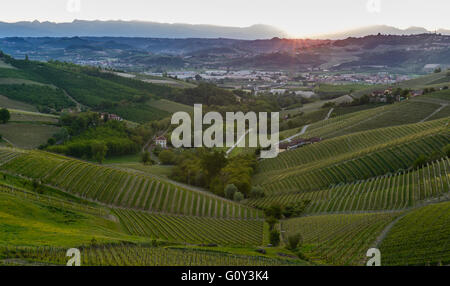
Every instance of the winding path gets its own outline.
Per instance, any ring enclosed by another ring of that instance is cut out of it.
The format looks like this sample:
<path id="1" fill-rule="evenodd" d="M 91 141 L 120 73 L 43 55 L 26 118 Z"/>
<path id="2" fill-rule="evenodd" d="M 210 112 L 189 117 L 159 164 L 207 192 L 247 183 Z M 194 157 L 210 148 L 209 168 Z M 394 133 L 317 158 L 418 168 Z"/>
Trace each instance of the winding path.
<path id="1" fill-rule="evenodd" d="M 300 132 L 292 136 L 277 143 L 278 146 L 281 143 L 287 142 L 291 142 L 293 139 L 306 133 L 306 132 L 310 125 L 305 125 Z"/>
<path id="2" fill-rule="evenodd" d="M 431 118 L 432 117 L 436 114 L 440 112 L 443 109 L 449 105 L 450 104 L 442 103 L 441 102 L 441 106 L 428 116 L 424 119 L 420 121 L 420 123 L 424 122 Z"/>
<path id="3" fill-rule="evenodd" d="M 331 115 L 334 110 L 334 108 L 331 108 L 329 112 L 324 120 L 325 121 L 329 119 Z"/>
<path id="4" fill-rule="evenodd" d="M 238 145 L 246 136 L 252 129 L 248 129 L 237 141 L 228 151 L 227 149 L 226 155 L 228 156 Z"/>

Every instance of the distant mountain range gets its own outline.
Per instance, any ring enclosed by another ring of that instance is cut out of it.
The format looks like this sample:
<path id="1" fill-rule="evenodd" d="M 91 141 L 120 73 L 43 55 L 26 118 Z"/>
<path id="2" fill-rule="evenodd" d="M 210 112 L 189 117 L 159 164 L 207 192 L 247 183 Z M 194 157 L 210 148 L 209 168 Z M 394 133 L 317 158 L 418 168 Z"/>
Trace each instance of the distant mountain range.
<path id="1" fill-rule="evenodd" d="M 287 33 L 274 27 L 266 25 L 255 25 L 243 28 L 208 25 L 172 24 L 138 21 L 92 21 L 76 20 L 70 23 L 38 22 L 40 21 L 10 23 L 0 22 L 0 37 L 72 37 L 76 36 L 103 37 L 136 37 L 159 38 L 224 38 L 248 40 L 263 39 L 269 39 L 275 37 L 288 37 Z"/>
<path id="2" fill-rule="evenodd" d="M 177 24 L 137 21 L 94 21 L 76 20 L 69 23 L 38 22 L 40 21 L 10 23 L 0 22 L 0 37 L 73 37 L 77 36 L 82 37 L 135 37 L 158 38 L 222 38 L 246 40 L 269 39 L 276 37 L 281 38 L 290 38 L 289 34 L 282 30 L 272 26 L 260 24 L 242 28 L 238 27 L 232 27 L 208 25 Z M 382 25 L 371 26 L 335 33 L 319 35 L 312 37 L 318 39 L 329 39 L 334 40 L 341 39 L 345 39 L 349 37 L 363 37 L 369 35 L 375 35 L 379 33 L 393 35 L 406 35 L 428 33 L 436 31 L 429 31 L 421 27 L 412 27 L 405 29 L 401 29 L 390 26 Z M 436 32 L 446 35 L 450 35 L 450 30 L 441 29 Z"/>
<path id="3" fill-rule="evenodd" d="M 412 35 L 417 34 L 432 33 L 436 32 L 445 35 L 450 35 L 450 30 L 446 29 L 440 29 L 436 31 L 430 31 L 422 27 L 410 27 L 406 29 L 400 29 L 395 27 L 384 25 L 376 25 L 374 26 L 369 26 L 355 29 L 336 33 L 327 34 L 319 35 L 312 38 L 323 39 L 328 39 L 332 40 L 345 39 L 349 37 L 364 37 L 370 35 L 384 34 L 385 35 Z"/>

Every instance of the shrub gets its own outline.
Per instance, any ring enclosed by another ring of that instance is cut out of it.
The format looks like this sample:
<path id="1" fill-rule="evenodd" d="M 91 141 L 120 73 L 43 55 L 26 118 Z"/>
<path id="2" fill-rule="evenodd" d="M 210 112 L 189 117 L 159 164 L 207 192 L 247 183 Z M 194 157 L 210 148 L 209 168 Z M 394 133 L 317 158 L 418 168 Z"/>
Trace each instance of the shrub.
<path id="1" fill-rule="evenodd" d="M 278 221 L 276 218 L 272 217 L 266 217 L 265 221 L 266 221 L 267 224 L 268 222 L 269 228 L 272 231 L 273 230 L 275 226 Z"/>
<path id="2" fill-rule="evenodd" d="M 303 239 L 300 233 L 295 234 L 291 235 L 288 238 L 288 249 L 293 250 L 297 249 L 297 248 L 301 247 L 302 242 L 303 244 Z"/>
<path id="3" fill-rule="evenodd" d="M 104 142 L 93 142 L 91 146 L 93 158 L 99 163 L 102 164 L 105 158 L 108 148 Z"/>
<path id="4" fill-rule="evenodd" d="M 446 153 L 446 156 L 450 157 L 450 144 L 447 144 L 442 150 L 445 155 Z"/>
<path id="5" fill-rule="evenodd" d="M 10 119 L 10 113 L 6 108 L 2 108 L 0 111 L 0 122 L 3 122 L 1 123 L 6 124 Z"/>
<path id="6" fill-rule="evenodd" d="M 148 165 L 151 164 L 151 156 L 149 152 L 148 151 L 144 151 L 141 156 L 141 160 L 144 165 Z"/>
<path id="7" fill-rule="evenodd" d="M 266 217 L 273 217 L 277 219 L 281 219 L 282 215 L 282 209 L 280 205 L 275 204 L 266 209 L 264 211 Z"/>
<path id="8" fill-rule="evenodd" d="M 422 154 L 420 155 L 419 155 L 417 159 L 414 161 L 413 166 L 415 168 L 419 168 L 425 165 L 427 161 L 427 157 L 423 154 Z"/>
<path id="9" fill-rule="evenodd" d="M 237 187 L 234 184 L 230 184 L 226 186 L 224 191 L 225 193 L 225 197 L 229 199 L 233 199 L 236 192 L 238 192 L 238 191 Z"/>
<path id="10" fill-rule="evenodd" d="M 173 152 L 169 150 L 163 150 L 159 155 L 159 159 L 163 165 L 171 165 L 175 163 L 175 156 Z"/>
<path id="11" fill-rule="evenodd" d="M 264 191 L 261 187 L 257 186 L 256 186 L 252 188 L 250 193 L 250 197 L 255 198 L 263 198 L 265 196 Z"/>
<path id="12" fill-rule="evenodd" d="M 55 145 L 56 141 L 55 138 L 51 137 L 53 138 L 49 138 L 47 142 L 49 146 L 50 145 Z"/>
<path id="13" fill-rule="evenodd" d="M 276 230 L 272 230 L 270 233 L 270 243 L 274 246 L 278 246 L 280 242 L 280 233 Z"/>
<path id="14" fill-rule="evenodd" d="M 233 196 L 233 200 L 237 202 L 239 202 L 243 200 L 244 199 L 244 195 L 240 192 L 235 192 Z"/>

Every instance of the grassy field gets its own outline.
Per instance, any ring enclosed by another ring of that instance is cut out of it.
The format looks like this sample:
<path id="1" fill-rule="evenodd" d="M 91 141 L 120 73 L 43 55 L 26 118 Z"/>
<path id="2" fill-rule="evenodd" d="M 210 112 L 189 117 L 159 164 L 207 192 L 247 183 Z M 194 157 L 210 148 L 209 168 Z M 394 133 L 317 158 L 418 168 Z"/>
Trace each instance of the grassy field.
<path id="1" fill-rule="evenodd" d="M 5 139 L 10 142 L 15 146 L 20 148 L 31 149 L 36 148 L 40 145 L 46 143 L 48 139 L 61 128 L 54 126 L 46 124 L 41 124 L 19 123 L 11 122 L 13 123 L 0 124 L 0 133 L 3 137 Z"/>
<path id="2" fill-rule="evenodd" d="M 37 111 L 37 108 L 34 106 L 29 104 L 14 100 L 8 98 L 8 97 L 1 95 L 0 96 L 0 107 L 1 107 L 9 109 L 14 109 L 28 111 L 33 112 Z"/>
<path id="3" fill-rule="evenodd" d="M 193 106 L 189 106 L 179 103 L 164 99 L 159 99 L 161 100 L 153 100 L 148 102 L 147 104 L 157 109 L 158 109 L 166 111 L 170 113 L 175 113 L 181 111 L 192 113 L 193 111 Z"/>
<path id="4" fill-rule="evenodd" d="M 338 104 L 345 102 L 350 102 L 354 99 L 350 96 L 348 95 L 344 95 L 337 98 L 329 100 L 318 100 L 311 103 L 306 104 L 303 106 L 298 108 L 287 110 L 280 112 L 281 117 L 282 116 L 290 115 L 292 116 L 297 115 L 301 112 L 305 113 L 306 114 L 317 111 L 321 109 L 325 103 L 332 102 Z"/>
<path id="5" fill-rule="evenodd" d="M 43 86 L 47 85 L 45 84 L 30 80 L 17 78 L 0 78 L 0 84 L 6 84 L 4 85 L 15 84 L 20 84 L 37 85 Z"/>
<path id="6" fill-rule="evenodd" d="M 13 109 L 9 109 L 11 116 L 10 121 L 13 122 L 22 122 L 45 123 L 54 124 L 58 123 L 60 117 L 53 115 L 34 112 L 30 112 L 21 110 Z"/>
<path id="7" fill-rule="evenodd" d="M 369 85 L 365 84 L 343 84 L 339 85 L 325 84 L 319 84 L 319 86 L 314 89 L 314 92 L 319 95 L 321 99 L 325 99 L 334 98 L 345 95 L 350 95 L 355 92 L 361 90 L 367 89 Z"/>
<path id="8" fill-rule="evenodd" d="M 15 68 L 10 65 L 6 63 L 0 59 L 0 68 L 8 69 L 12 69 Z"/>
<path id="9" fill-rule="evenodd" d="M 96 215 L 82 211 L 82 207 L 78 210 L 68 209 L 68 204 L 64 205 L 59 205 L 59 201 L 54 201 L 50 203 L 44 201 L 30 194 L 27 196 L 11 193 L 0 192 L 0 245 L 16 246 L 62 246 L 69 247 L 76 245 L 88 244 L 94 239 L 100 242 L 110 242 L 124 240 L 133 240 L 133 239 L 122 231 L 120 224 L 112 220 Z M 134 240 L 139 241 L 139 238 Z"/>

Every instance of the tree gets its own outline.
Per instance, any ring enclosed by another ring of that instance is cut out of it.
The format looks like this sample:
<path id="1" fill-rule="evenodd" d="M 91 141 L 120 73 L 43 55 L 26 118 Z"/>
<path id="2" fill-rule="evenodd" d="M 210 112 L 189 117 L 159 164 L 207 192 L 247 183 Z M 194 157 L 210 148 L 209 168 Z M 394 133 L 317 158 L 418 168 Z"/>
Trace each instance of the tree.
<path id="1" fill-rule="evenodd" d="M 276 218 L 272 217 L 267 217 L 266 216 L 265 221 L 269 226 L 269 229 L 272 230 L 273 230 L 275 226 L 278 222 L 278 220 Z"/>
<path id="2" fill-rule="evenodd" d="M 154 149 L 153 150 L 153 154 L 157 156 L 159 156 L 159 155 L 163 149 L 162 148 L 160 145 L 156 145 Z"/>
<path id="3" fill-rule="evenodd" d="M 450 144 L 447 144 L 442 150 L 445 155 L 446 153 L 446 156 L 450 157 Z"/>
<path id="4" fill-rule="evenodd" d="M 244 195 L 240 192 L 235 192 L 233 198 L 234 201 L 239 202 L 243 200 L 244 199 Z"/>
<path id="5" fill-rule="evenodd" d="M 418 168 L 424 166 L 427 162 L 427 158 L 424 154 L 420 154 L 422 155 L 419 155 L 417 159 L 414 162 L 413 166 L 414 168 Z"/>
<path id="6" fill-rule="evenodd" d="M 275 204 L 265 209 L 265 216 L 269 217 L 273 217 L 277 219 L 281 219 L 282 215 L 282 209 L 280 205 Z"/>
<path id="7" fill-rule="evenodd" d="M 144 151 L 141 156 L 141 160 L 144 165 L 152 164 L 151 163 L 151 157 L 150 152 L 146 151 Z"/>
<path id="8" fill-rule="evenodd" d="M 434 72 L 435 73 L 439 73 L 443 70 L 439 67 L 435 69 Z"/>
<path id="9" fill-rule="evenodd" d="M 225 153 L 221 151 L 214 150 L 213 152 L 206 152 L 202 153 L 201 158 L 201 164 L 202 168 L 207 176 L 207 181 L 209 182 L 219 174 L 223 167 L 227 164 L 227 160 L 225 156 Z"/>
<path id="10" fill-rule="evenodd" d="M 64 143 L 69 137 L 69 133 L 67 129 L 68 128 L 63 127 L 57 132 L 53 135 L 53 138 L 55 138 L 56 142 L 60 142 Z"/>
<path id="11" fill-rule="evenodd" d="M 265 195 L 264 191 L 260 186 L 256 186 L 252 188 L 250 193 L 250 197 L 255 198 L 263 198 Z"/>
<path id="12" fill-rule="evenodd" d="M 2 108 L 0 111 L 0 123 L 1 121 L 4 125 L 5 124 L 9 121 L 11 116 L 10 117 L 10 113 L 6 108 Z"/>
<path id="13" fill-rule="evenodd" d="M 233 184 L 230 184 L 226 186 L 224 191 L 225 195 L 225 197 L 229 199 L 233 199 L 236 192 L 238 192 L 238 191 L 237 187 Z"/>
<path id="14" fill-rule="evenodd" d="M 270 243 L 274 246 L 278 246 L 280 242 L 280 233 L 276 230 L 272 230 L 270 233 Z"/>
<path id="15" fill-rule="evenodd" d="M 175 156 L 173 152 L 169 150 L 163 150 L 159 155 L 159 159 L 163 165 L 170 165 L 174 164 L 175 160 Z"/>
<path id="16" fill-rule="evenodd" d="M 51 146 L 56 144 L 56 142 L 55 138 L 51 137 L 52 138 L 49 138 L 47 142 L 49 146 L 50 145 Z"/>
<path id="17" fill-rule="evenodd" d="M 298 234 L 290 235 L 288 238 L 288 249 L 292 250 L 296 250 L 296 249 L 300 248 L 303 242 L 303 239 L 300 233 L 296 233 Z"/>
<path id="18" fill-rule="evenodd" d="M 91 148 L 93 158 L 99 163 L 102 164 L 104 160 L 108 150 L 108 148 L 104 142 L 97 141 L 97 142 L 92 143 Z"/>

